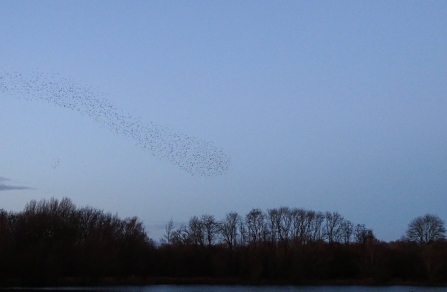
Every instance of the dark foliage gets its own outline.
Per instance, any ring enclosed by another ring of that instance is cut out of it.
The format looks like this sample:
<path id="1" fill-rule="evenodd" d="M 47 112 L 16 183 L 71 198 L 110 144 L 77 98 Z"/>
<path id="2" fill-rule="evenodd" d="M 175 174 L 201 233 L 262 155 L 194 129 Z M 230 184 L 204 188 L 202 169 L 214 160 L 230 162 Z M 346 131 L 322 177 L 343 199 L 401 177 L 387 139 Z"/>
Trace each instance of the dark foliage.
<path id="1" fill-rule="evenodd" d="M 143 279 L 142 281 L 166 282 L 200 279 L 218 283 L 287 283 L 292 284 L 330 282 L 381 283 L 447 283 L 447 242 L 442 239 L 427 242 L 404 240 L 389 243 L 378 241 L 371 230 L 360 224 L 354 225 L 336 212 L 326 213 L 283 207 L 265 212 L 255 208 L 243 217 L 232 211 L 220 222 L 211 215 L 193 216 L 187 226 L 175 227 L 171 220 L 166 229 L 167 233 L 161 244 L 157 245 L 147 236 L 142 222 L 136 217 L 122 219 L 115 215 L 90 207 L 77 208 L 69 199 L 65 198 L 60 201 L 54 199 L 29 202 L 22 212 L 15 213 L 0 210 L 0 283 L 13 283 L 39 285 L 59 283 L 60 279 L 78 279 L 78 284 L 98 279 Z"/>

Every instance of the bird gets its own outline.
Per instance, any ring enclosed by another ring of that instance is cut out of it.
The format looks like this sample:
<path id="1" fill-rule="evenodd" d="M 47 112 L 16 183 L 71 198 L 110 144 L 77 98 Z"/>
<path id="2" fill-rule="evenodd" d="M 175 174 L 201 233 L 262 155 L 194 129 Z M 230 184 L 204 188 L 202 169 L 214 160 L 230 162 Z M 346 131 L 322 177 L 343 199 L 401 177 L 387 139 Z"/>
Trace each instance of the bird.
<path id="1" fill-rule="evenodd" d="M 216 147 L 212 141 L 207 141 L 183 133 L 166 126 L 154 122 L 144 123 L 140 117 L 135 117 L 115 107 L 107 98 L 105 93 L 87 84 L 53 73 L 45 73 L 38 70 L 31 70 L 26 72 L 0 72 L 0 93 L 18 99 L 23 99 L 30 102 L 40 100 L 61 108 L 74 111 L 90 118 L 101 127 L 109 130 L 122 137 L 133 141 L 135 145 L 159 159 L 168 162 L 193 175 L 204 176 L 214 176 L 226 174 L 230 166 L 230 157 L 224 153 L 222 148 Z M 59 159 L 55 167 L 59 164 Z"/>

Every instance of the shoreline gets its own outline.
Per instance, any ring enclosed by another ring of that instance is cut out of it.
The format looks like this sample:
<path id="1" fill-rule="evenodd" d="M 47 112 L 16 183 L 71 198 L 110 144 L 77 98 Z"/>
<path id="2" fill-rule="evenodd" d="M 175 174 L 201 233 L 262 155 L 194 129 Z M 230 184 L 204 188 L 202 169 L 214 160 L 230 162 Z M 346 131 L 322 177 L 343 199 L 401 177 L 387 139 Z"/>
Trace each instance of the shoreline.
<path id="1" fill-rule="evenodd" d="M 364 279 L 360 280 L 356 279 L 324 280 L 283 280 L 279 279 L 275 280 L 270 280 L 262 279 L 258 280 L 229 278 L 185 278 L 163 277 L 147 277 L 132 276 L 128 277 L 102 277 L 98 278 L 82 277 L 66 277 L 54 279 L 21 279 L 17 278 L 11 279 L 0 279 L 0 290 L 7 288 L 54 287 L 86 287 L 141 286 L 164 285 L 180 285 L 243 286 L 412 286 L 435 287 L 447 287 L 447 283 L 425 282 L 404 281 L 398 279 L 386 281 L 376 281 L 372 279 Z"/>

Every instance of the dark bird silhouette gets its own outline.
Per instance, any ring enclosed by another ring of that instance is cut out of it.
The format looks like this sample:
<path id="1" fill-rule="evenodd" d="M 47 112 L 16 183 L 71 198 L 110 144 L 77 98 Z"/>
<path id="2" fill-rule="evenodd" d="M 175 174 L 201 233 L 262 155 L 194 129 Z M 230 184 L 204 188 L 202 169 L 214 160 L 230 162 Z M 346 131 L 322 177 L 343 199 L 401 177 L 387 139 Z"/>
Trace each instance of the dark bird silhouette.
<path id="1" fill-rule="evenodd" d="M 147 124 L 142 123 L 140 117 L 135 118 L 128 114 L 121 113 L 110 101 L 106 99 L 104 94 L 88 85 L 78 83 L 70 79 L 61 77 L 57 74 L 47 74 L 36 71 L 31 71 L 25 74 L 4 72 L 0 74 L 0 92 L 11 97 L 28 100 L 42 100 L 62 108 L 73 110 L 91 118 L 98 124 L 127 139 L 133 140 L 135 144 L 163 161 L 169 162 L 179 167 L 183 170 L 193 175 L 206 176 L 214 176 L 226 173 L 230 164 L 230 159 L 221 148 L 216 147 L 213 142 L 199 139 L 174 130 L 168 127 L 151 122 Z"/>

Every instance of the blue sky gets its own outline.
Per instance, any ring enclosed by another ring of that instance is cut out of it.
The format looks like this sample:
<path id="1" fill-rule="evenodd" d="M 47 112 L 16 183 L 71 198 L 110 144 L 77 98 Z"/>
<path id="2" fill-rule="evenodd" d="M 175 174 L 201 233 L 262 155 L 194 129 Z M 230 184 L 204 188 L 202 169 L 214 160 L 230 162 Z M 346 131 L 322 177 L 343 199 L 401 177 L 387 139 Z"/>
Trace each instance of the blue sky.
<path id="1" fill-rule="evenodd" d="M 55 83 L 65 78 L 107 101 L 120 113 L 139 125 L 158 125 L 205 143 L 229 158 L 229 167 L 221 175 L 194 175 L 139 145 L 135 139 L 112 130 L 84 113 L 64 108 L 41 97 L 33 99 L 10 93 L 11 81 L 6 83 L 7 90 L 0 91 L 0 200 L 2 209 L 19 211 L 31 199 L 70 197 L 79 206 L 91 205 L 123 216 L 138 216 L 150 227 L 149 236 L 159 237 L 153 226 L 168 221 L 185 222 L 193 215 L 214 214 L 219 220 L 230 210 L 245 214 L 252 208 L 298 207 L 319 211 L 337 211 L 352 222 L 366 224 L 382 240 L 397 240 L 414 217 L 430 212 L 446 220 L 447 188 L 447 1 L 1 1 L 0 6 L 0 74 L 37 72 L 43 76 L 55 76 Z"/>

